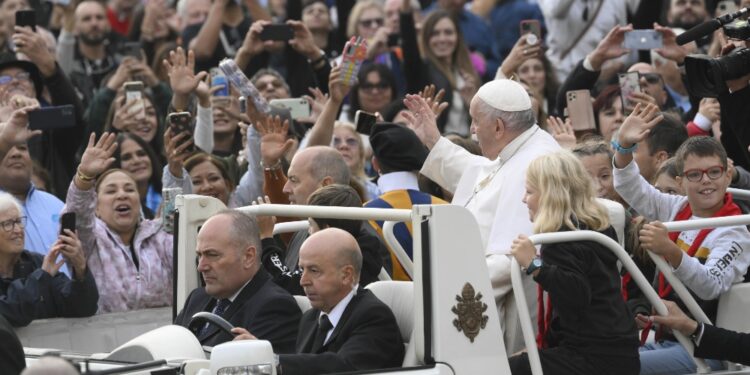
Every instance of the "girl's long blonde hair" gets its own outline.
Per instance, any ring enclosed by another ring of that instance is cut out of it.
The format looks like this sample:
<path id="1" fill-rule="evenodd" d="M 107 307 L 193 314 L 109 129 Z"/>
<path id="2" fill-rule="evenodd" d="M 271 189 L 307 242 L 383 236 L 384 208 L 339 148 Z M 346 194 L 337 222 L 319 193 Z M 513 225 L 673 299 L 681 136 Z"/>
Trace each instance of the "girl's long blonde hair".
<path id="1" fill-rule="evenodd" d="M 607 209 L 597 202 L 593 185 L 588 174 L 579 159 L 569 151 L 564 150 L 539 157 L 529 164 L 526 174 L 526 183 L 539 192 L 539 201 L 533 228 L 535 233 L 553 232 L 561 230 L 573 230 L 585 228 L 592 230 L 601 231 L 609 227 L 609 218 Z"/>

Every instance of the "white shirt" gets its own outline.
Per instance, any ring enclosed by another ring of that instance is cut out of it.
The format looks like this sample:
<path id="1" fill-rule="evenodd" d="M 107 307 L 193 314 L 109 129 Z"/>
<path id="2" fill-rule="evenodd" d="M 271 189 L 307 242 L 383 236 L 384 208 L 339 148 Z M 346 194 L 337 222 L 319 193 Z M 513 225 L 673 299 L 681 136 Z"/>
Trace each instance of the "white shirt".
<path id="1" fill-rule="evenodd" d="M 355 295 L 359 285 L 355 285 L 352 289 L 328 314 L 321 312 L 318 321 L 323 315 L 327 315 L 332 327 L 328 332 L 325 341 L 322 343 L 324 344 L 328 341 L 332 333 L 335 329 L 343 314 L 343 313 L 350 302 Z"/>
<path id="2" fill-rule="evenodd" d="M 418 178 L 416 174 L 412 172 L 406 172 L 403 171 L 399 172 L 392 172 L 381 175 L 378 179 L 377 184 L 381 192 L 385 193 L 396 190 L 402 190 L 406 189 L 419 190 L 418 182 Z"/>

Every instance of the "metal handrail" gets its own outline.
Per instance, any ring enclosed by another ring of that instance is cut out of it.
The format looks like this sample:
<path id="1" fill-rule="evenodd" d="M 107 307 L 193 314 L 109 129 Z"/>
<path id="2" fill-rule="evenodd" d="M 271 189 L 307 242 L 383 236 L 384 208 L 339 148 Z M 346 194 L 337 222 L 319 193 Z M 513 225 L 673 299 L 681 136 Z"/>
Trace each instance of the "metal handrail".
<path id="1" fill-rule="evenodd" d="M 737 200 L 743 200 L 745 201 L 750 200 L 750 190 L 739 189 L 735 188 L 728 188 L 727 191 L 728 192 L 732 194 L 734 199 Z"/>
<path id="2" fill-rule="evenodd" d="M 284 233 L 291 233 L 306 230 L 309 228 L 309 222 L 306 220 L 302 220 L 298 221 L 292 221 L 288 222 L 276 223 L 273 230 L 273 235 Z"/>
<path id="3" fill-rule="evenodd" d="M 404 209 L 393 209 L 371 208 L 349 207 L 315 206 L 287 205 L 279 204 L 264 204 L 262 205 L 255 205 L 236 208 L 237 210 L 255 215 L 269 215 L 287 217 L 302 217 L 325 218 L 332 218 L 358 220 L 378 220 L 411 222 L 412 218 L 411 215 L 412 211 Z"/>
<path id="4" fill-rule="evenodd" d="M 387 244 L 391 249 L 407 275 L 413 280 L 414 265 L 412 260 L 395 236 L 394 231 L 396 222 L 390 221 L 385 221 L 383 224 L 383 232 L 384 238 Z"/>
<path id="5" fill-rule="evenodd" d="M 578 231 L 547 233 L 535 234 L 528 238 L 536 245 L 578 241 L 594 241 L 604 246 L 615 253 L 625 269 L 630 272 L 633 279 L 660 316 L 664 316 L 668 314 L 667 308 L 625 250 L 615 241 L 606 235 L 593 231 Z M 511 278 L 516 302 L 519 308 L 519 316 L 533 375 L 542 375 L 541 365 L 539 359 L 530 316 L 526 302 L 521 279 L 520 267 L 515 259 L 511 259 Z M 674 334 L 678 341 L 692 356 L 694 351 L 693 343 L 689 339 L 679 332 L 675 331 Z M 707 373 L 711 370 L 701 359 L 693 357 L 699 373 Z"/>

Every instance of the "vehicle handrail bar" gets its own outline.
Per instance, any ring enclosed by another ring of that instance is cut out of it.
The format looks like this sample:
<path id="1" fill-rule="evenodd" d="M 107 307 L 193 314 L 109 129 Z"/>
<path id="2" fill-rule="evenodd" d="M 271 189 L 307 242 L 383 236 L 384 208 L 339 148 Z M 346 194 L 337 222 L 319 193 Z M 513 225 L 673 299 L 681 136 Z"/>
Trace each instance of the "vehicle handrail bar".
<path id="1" fill-rule="evenodd" d="M 728 187 L 727 192 L 732 194 L 734 200 L 741 200 L 745 201 L 750 200 L 750 190 L 741 189 L 735 188 L 729 188 Z"/>
<path id="2" fill-rule="evenodd" d="M 383 220 L 390 221 L 407 222 L 411 221 L 411 210 L 401 209 L 368 208 L 352 207 L 316 206 L 272 204 L 263 204 L 240 207 L 235 209 L 254 215 L 269 215 L 287 217 L 301 217 L 332 218 L 356 220 Z"/>
<path id="3" fill-rule="evenodd" d="M 394 231 L 396 222 L 392 221 L 385 221 L 383 224 L 383 235 L 387 244 L 391 249 L 407 275 L 411 279 L 413 279 L 414 267 L 412 259 L 410 258 L 405 250 L 395 236 Z"/>
<path id="4" fill-rule="evenodd" d="M 534 234 L 528 238 L 536 245 L 565 242 L 584 241 L 594 241 L 606 247 L 615 254 L 641 290 L 659 315 L 667 316 L 668 312 L 666 307 L 652 287 L 637 267 L 626 251 L 613 239 L 601 233 L 587 230 L 559 232 Z M 541 365 L 538 358 L 538 354 L 528 307 L 525 302 L 525 298 L 521 278 L 520 267 L 513 257 L 511 267 L 511 279 L 513 286 L 514 296 L 518 305 L 519 315 L 522 331 L 527 348 L 533 375 L 541 375 Z M 678 341 L 692 356 L 694 351 L 694 346 L 691 340 L 676 330 L 674 334 Z M 710 369 L 702 359 L 693 357 L 699 373 L 709 373 Z"/>
<path id="5" fill-rule="evenodd" d="M 300 220 L 298 221 L 293 221 L 277 223 L 274 226 L 273 231 L 273 235 L 284 233 L 292 233 L 309 229 L 309 222 L 306 220 Z"/>

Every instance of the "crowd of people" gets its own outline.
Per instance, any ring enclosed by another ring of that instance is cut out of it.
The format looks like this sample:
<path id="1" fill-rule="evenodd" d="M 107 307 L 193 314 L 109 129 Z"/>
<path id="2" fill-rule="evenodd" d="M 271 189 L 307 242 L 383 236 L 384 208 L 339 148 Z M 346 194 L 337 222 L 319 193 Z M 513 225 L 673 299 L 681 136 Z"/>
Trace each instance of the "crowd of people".
<path id="1" fill-rule="evenodd" d="M 173 302 L 173 239 L 168 204 L 175 191 L 215 197 L 230 209 L 259 203 L 408 209 L 417 204 L 455 204 L 465 207 L 476 219 L 502 328 L 517 325 L 509 273 L 513 256 L 526 272 L 524 290 L 538 327 L 537 339 L 544 372 L 560 374 L 685 374 L 697 371 L 691 355 L 676 341 L 670 327 L 692 336 L 713 369 L 723 368 L 722 353 L 704 342 L 720 343 L 725 331 L 693 321 L 670 303 L 670 317 L 651 317 L 652 307 L 611 254 L 592 242 L 534 246 L 527 238 L 534 233 L 593 230 L 620 241 L 663 299 L 682 303 L 647 255 L 647 250 L 664 258 L 713 322 L 719 297 L 745 278 L 750 262 L 750 232 L 743 226 L 669 233 L 662 222 L 735 215 L 750 212 L 750 205 L 733 199 L 728 187 L 750 188 L 749 83 L 747 64 L 709 93 L 692 78 L 691 53 L 718 60 L 750 46 L 750 42 L 720 30 L 681 46 L 676 40 L 679 34 L 724 12 L 750 5 L 749 0 L 238 0 L 77 0 L 53 3 L 4 0 L 0 1 L 0 327 L 28 325 L 33 319 L 82 316 L 167 306 Z M 211 346 L 234 339 L 270 340 L 284 373 L 317 373 L 399 367 L 405 354 L 394 314 L 365 287 L 386 273 L 395 280 L 411 280 L 409 271 L 383 238 L 383 222 L 309 218 L 309 230 L 274 236 L 273 224 L 289 218 L 253 217 L 229 209 L 210 218 L 200 230 L 195 251 L 203 285 L 192 292 L 174 323 L 188 327 L 202 344 Z M 531 374 L 522 337 L 504 328 L 504 341 L 513 374 Z M 245 97 L 218 66 L 225 58 L 233 61 L 259 91 L 257 97 Z M 364 59 L 353 81 L 345 76 L 347 40 L 364 39 Z M 618 238 L 601 198 L 616 202 L 626 208 L 625 238 Z M 231 333 L 209 324 L 191 325 L 190 316 L 204 310 L 220 315 L 236 327 Z M 632 31 L 645 29 L 660 43 L 647 49 L 627 48 Z M 21 372 L 16 350 L 0 348 L 1 373 Z M 393 229 L 400 246 L 412 257 L 411 223 L 400 223 Z M 273 103 L 286 98 L 302 103 L 303 115 Z M 291 295 L 307 295 L 313 308 L 303 314 Z M 734 352 L 729 359 L 747 362 L 747 352 Z M 369 113 L 377 119 L 371 130 L 362 124 Z M 76 217 L 68 227 L 62 217 Z"/>

